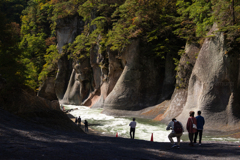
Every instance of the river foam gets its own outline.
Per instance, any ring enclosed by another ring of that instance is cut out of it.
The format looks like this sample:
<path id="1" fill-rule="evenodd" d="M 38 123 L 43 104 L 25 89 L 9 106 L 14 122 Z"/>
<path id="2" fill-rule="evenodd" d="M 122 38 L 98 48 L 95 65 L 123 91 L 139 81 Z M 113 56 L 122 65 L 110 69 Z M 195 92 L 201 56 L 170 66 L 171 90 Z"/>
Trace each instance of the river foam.
<path id="1" fill-rule="evenodd" d="M 114 136 L 115 136 L 117 132 L 119 137 L 130 138 L 129 131 L 130 129 L 129 124 L 132 120 L 133 117 L 115 117 L 106 115 L 101 113 L 103 109 L 92 109 L 88 107 L 84 106 L 68 105 L 64 105 L 64 106 L 66 110 L 73 109 L 77 109 L 70 112 L 69 113 L 75 117 L 81 117 L 82 121 L 87 120 L 89 124 L 89 127 L 103 134 Z M 171 131 L 166 131 L 166 125 L 156 121 L 146 119 L 142 119 L 136 118 L 137 126 L 136 125 L 135 139 L 138 139 L 150 141 L 152 133 L 153 135 L 153 140 L 156 142 L 169 142 L 168 135 Z M 232 138 L 226 137 L 214 137 L 203 134 L 203 138 L 202 141 L 230 141 L 239 143 L 239 139 Z M 184 132 L 183 136 L 180 138 L 184 141 L 188 141 L 188 139 L 187 132 Z M 176 138 L 174 138 L 174 141 L 176 141 Z"/>

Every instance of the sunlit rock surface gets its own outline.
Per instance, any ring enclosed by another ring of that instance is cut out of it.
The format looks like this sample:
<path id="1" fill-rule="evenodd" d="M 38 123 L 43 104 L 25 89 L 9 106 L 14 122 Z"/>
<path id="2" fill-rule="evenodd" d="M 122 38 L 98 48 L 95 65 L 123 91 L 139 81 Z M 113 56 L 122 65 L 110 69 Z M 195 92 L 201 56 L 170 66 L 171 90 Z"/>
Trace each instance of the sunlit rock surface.
<path id="1" fill-rule="evenodd" d="M 186 104 L 185 104 L 181 113 L 177 118 L 185 124 L 189 115 L 189 111 L 195 111 L 202 110 L 202 115 L 206 118 L 206 123 L 205 128 L 210 129 L 216 129 L 220 130 L 229 129 L 233 129 L 239 122 L 240 115 L 239 100 L 239 90 L 238 85 L 239 79 L 239 63 L 238 54 L 234 53 L 227 53 L 225 45 L 224 36 L 222 32 L 213 32 L 218 30 L 216 23 L 211 30 L 208 35 L 215 35 L 210 38 L 206 38 L 198 56 L 196 63 L 193 70 L 189 81 L 188 90 L 188 94 Z"/>
<path id="2" fill-rule="evenodd" d="M 124 69 L 121 75 L 113 89 L 111 93 L 106 97 L 104 104 L 104 112 L 107 112 L 107 110 L 115 109 L 122 110 L 130 110 L 134 111 L 143 109 L 147 106 L 152 106 L 156 104 L 159 100 L 161 92 L 161 84 L 159 84 L 160 80 L 160 77 L 157 70 L 154 65 L 154 61 L 151 61 L 151 59 L 147 59 L 143 57 L 140 57 L 139 44 L 139 40 L 134 40 L 125 50 L 122 55 L 121 58 L 125 63 Z"/>

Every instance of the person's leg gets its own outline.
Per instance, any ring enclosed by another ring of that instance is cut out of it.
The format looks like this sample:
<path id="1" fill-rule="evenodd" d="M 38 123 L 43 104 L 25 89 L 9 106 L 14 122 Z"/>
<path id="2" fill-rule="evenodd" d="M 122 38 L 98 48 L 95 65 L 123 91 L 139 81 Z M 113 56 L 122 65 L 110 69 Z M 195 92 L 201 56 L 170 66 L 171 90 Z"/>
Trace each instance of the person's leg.
<path id="1" fill-rule="evenodd" d="M 198 133 L 199 130 L 198 129 L 196 133 L 195 131 L 194 143 L 196 143 L 197 139 Z"/>
<path id="2" fill-rule="evenodd" d="M 132 128 L 130 128 L 130 136 L 132 140 Z"/>
<path id="3" fill-rule="evenodd" d="M 170 133 L 168 136 L 169 139 L 172 145 L 174 144 L 174 142 L 172 138 L 173 137 L 175 137 L 175 134 L 174 133 Z"/>
<path id="4" fill-rule="evenodd" d="M 132 131 L 133 133 L 133 138 L 134 140 L 135 133 L 135 129 L 134 127 Z"/>
<path id="5" fill-rule="evenodd" d="M 199 132 L 199 144 L 201 144 L 202 136 L 202 134 L 203 130 L 198 130 Z"/>
<path id="6" fill-rule="evenodd" d="M 188 137 L 190 141 L 191 144 L 191 142 L 190 133 L 188 133 Z"/>
<path id="7" fill-rule="evenodd" d="M 178 134 L 177 137 L 177 143 L 179 147 L 180 145 L 180 138 L 182 135 L 183 134 Z"/>
<path id="8" fill-rule="evenodd" d="M 195 133 L 190 133 L 188 134 L 189 136 L 190 143 L 192 146 L 193 142 L 193 134 Z"/>

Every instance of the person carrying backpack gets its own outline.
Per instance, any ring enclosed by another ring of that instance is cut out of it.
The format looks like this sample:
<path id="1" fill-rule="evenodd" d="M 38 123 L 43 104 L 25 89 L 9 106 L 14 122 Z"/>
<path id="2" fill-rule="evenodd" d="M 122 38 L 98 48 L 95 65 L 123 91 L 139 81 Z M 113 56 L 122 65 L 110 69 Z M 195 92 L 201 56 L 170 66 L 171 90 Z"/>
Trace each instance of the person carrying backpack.
<path id="1" fill-rule="evenodd" d="M 166 129 L 167 130 L 172 130 L 172 131 L 168 136 L 168 137 L 170 141 L 173 146 L 171 147 L 173 148 L 175 147 L 180 148 L 180 138 L 182 135 L 182 134 L 184 131 L 183 127 L 181 122 L 177 121 L 174 117 L 171 122 L 168 125 Z M 177 146 L 176 143 L 175 144 L 172 138 L 174 137 L 177 137 Z"/>

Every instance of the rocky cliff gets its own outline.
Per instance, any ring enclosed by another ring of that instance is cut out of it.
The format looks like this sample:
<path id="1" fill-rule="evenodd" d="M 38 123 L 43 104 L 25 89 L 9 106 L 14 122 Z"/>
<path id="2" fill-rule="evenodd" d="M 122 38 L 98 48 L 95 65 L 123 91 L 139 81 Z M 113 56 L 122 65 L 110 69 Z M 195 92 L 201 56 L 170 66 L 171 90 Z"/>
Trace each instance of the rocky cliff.
<path id="1" fill-rule="evenodd" d="M 225 43 L 224 34 L 221 32 L 217 32 L 218 29 L 215 23 L 211 30 L 208 34 L 211 38 L 206 38 L 202 46 L 190 77 L 189 82 L 187 100 L 180 115 L 176 117 L 186 123 L 186 117 L 190 110 L 196 111 L 201 110 L 207 121 L 206 126 L 207 129 L 216 129 L 221 130 L 226 128 L 230 129 L 234 129 L 235 126 L 239 125 L 240 112 L 239 101 L 239 57 L 238 53 L 232 52 L 229 53 L 226 48 Z"/>
<path id="2" fill-rule="evenodd" d="M 153 57 L 148 57 L 140 50 L 142 41 L 139 39 L 132 39 L 131 44 L 126 47 L 122 53 L 111 51 L 108 47 L 105 55 L 99 53 L 100 44 L 96 44 L 90 51 L 90 57 L 81 60 L 71 59 L 67 59 L 67 56 L 63 56 L 59 61 L 58 67 L 59 69 L 55 82 L 55 92 L 60 103 L 67 104 L 83 105 L 95 108 L 103 108 L 103 113 L 108 114 L 122 116 L 133 116 L 153 119 L 168 123 L 174 116 L 185 124 L 191 110 L 196 111 L 201 110 L 206 120 L 206 129 L 222 130 L 224 126 L 227 129 L 232 129 L 239 124 L 240 117 L 239 96 L 239 86 L 240 82 L 239 65 L 239 58 L 237 53 L 227 51 L 223 32 L 218 32 L 217 25 L 215 24 L 202 45 L 191 43 L 186 43 L 184 54 L 182 54 L 176 72 L 173 60 L 172 53 L 166 54 L 162 65 Z M 57 37 L 59 53 L 61 53 L 61 47 L 66 44 L 71 43 L 77 35 L 81 33 L 83 24 L 82 18 L 74 17 L 70 19 L 59 21 L 57 29 Z"/>

